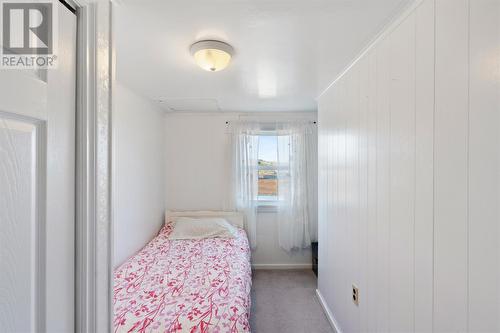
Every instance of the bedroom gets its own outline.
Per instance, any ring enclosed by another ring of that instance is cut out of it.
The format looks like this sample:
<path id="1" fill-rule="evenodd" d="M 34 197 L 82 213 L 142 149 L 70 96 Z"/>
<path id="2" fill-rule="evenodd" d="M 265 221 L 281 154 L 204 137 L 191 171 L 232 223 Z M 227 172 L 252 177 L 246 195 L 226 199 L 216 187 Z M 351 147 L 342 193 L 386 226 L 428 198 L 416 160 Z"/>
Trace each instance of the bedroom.
<path id="1" fill-rule="evenodd" d="M 0 246 L 0 332 L 252 332 L 256 333 L 391 332 L 500 332 L 500 0 L 202 0 L 30 1 L 0 0 L 3 43 L 0 71 Z M 11 62 L 44 45 L 53 49 L 29 54 L 56 63 L 33 66 Z M 53 25 L 45 39 L 43 25 L 47 18 Z M 12 32 L 21 26 L 24 39 Z"/>

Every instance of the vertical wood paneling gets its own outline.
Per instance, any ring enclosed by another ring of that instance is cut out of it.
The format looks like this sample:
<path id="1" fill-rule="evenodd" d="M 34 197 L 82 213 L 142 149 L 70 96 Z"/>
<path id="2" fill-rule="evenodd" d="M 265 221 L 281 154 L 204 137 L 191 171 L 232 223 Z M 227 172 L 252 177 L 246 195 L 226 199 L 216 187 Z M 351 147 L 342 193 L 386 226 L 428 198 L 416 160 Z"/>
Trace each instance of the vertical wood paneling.
<path id="1" fill-rule="evenodd" d="M 322 229 L 326 234 L 321 236 L 324 241 L 320 240 L 319 244 L 323 244 L 320 247 L 322 257 L 319 258 L 320 262 L 327 262 L 329 258 L 334 256 L 335 248 L 333 244 L 336 240 L 337 235 L 333 230 L 334 217 L 332 216 L 334 199 L 334 191 L 330 190 L 334 187 L 334 176 L 332 172 L 334 160 L 334 154 L 335 150 L 332 143 L 334 122 L 333 119 L 335 112 L 336 103 L 337 90 L 329 90 L 319 104 L 325 110 L 320 119 L 321 132 L 322 138 L 320 148 L 322 144 L 324 150 L 322 155 L 325 159 L 325 163 L 323 166 L 323 180 L 326 185 L 325 192 L 325 196 L 317 199 L 322 203 L 324 211 L 320 225 Z M 324 291 L 323 295 L 334 312 L 336 290 L 335 286 L 338 282 L 334 272 L 336 266 L 334 265 L 322 265 L 327 267 L 320 268 L 319 277 L 319 288 Z"/>
<path id="2" fill-rule="evenodd" d="M 336 307 L 341 321 L 350 324 L 349 315 L 351 304 L 345 302 L 350 298 L 350 293 L 346 287 L 347 261 L 347 257 L 349 249 L 348 242 L 348 233 L 346 229 L 346 207 L 347 193 L 346 189 L 347 177 L 346 152 L 346 119 L 345 115 L 348 105 L 346 97 L 347 81 L 347 77 L 340 82 L 337 98 L 338 102 L 334 119 L 335 125 L 335 129 L 333 133 L 335 141 L 334 148 L 336 153 L 334 163 L 335 167 L 332 171 L 335 181 L 334 187 L 333 218 L 334 225 L 333 233 L 336 233 L 337 246 L 334 247 L 338 250 L 335 252 L 337 260 L 336 267 L 334 273 L 338 282 L 336 286 Z"/>
<path id="3" fill-rule="evenodd" d="M 341 241 L 341 235 L 335 232 L 338 218 L 338 211 L 337 206 L 339 202 L 337 191 L 331 190 L 337 188 L 338 176 L 334 171 L 333 165 L 338 165 L 339 161 L 338 160 L 339 150 L 335 147 L 336 143 L 336 132 L 338 129 L 338 125 L 335 118 L 340 100 L 341 90 L 333 91 L 333 97 L 334 103 L 328 116 L 330 125 L 328 133 L 328 179 L 329 185 L 328 192 L 328 229 L 332 242 L 328 242 L 328 255 L 333 257 L 340 258 L 342 249 L 339 248 L 333 244 Z M 340 307 L 340 301 L 338 300 L 340 297 L 339 289 L 340 283 L 340 276 L 336 273 L 339 269 L 342 263 L 339 259 L 331 266 L 330 273 L 331 273 L 329 281 L 331 291 L 330 296 L 332 300 L 332 310 L 335 311 Z"/>
<path id="4" fill-rule="evenodd" d="M 334 113 L 332 109 L 334 104 L 333 96 L 336 90 L 329 90 L 319 102 L 318 108 L 320 108 L 324 111 L 318 115 L 318 150 L 319 154 L 318 193 L 319 220 L 318 227 L 318 242 L 323 245 L 318 248 L 319 262 L 328 262 L 328 258 L 332 256 L 330 249 L 333 235 L 330 231 L 331 220 L 330 209 L 330 197 L 334 194 L 330 191 L 332 178 L 330 172 L 332 163 L 331 159 L 333 150 L 330 145 L 330 141 L 332 126 L 331 119 Z M 332 282 L 331 280 L 333 265 L 318 265 L 318 286 L 323 291 L 323 295 L 330 305 L 333 301 L 332 292 Z"/>
<path id="5" fill-rule="evenodd" d="M 391 53 L 389 58 L 390 64 L 389 100 L 390 114 L 390 177 L 390 224 L 389 228 L 390 252 L 390 308 L 390 332 L 408 332 L 413 330 L 414 282 L 413 262 L 414 194 L 414 165 L 415 91 L 415 17 L 413 13 L 393 32 L 390 38 L 390 47 Z"/>
<path id="6" fill-rule="evenodd" d="M 436 332 L 464 330 L 467 326 L 467 306 L 468 294 L 467 271 L 468 255 L 467 251 L 468 205 L 467 187 L 468 113 L 468 0 L 438 0 L 436 4 L 436 49 L 435 90 L 436 94 L 434 160 L 435 183 L 434 188 L 435 222 L 434 247 L 434 328 Z"/>
<path id="7" fill-rule="evenodd" d="M 359 205 L 358 212 L 359 219 L 358 220 L 358 260 L 357 264 L 359 268 L 357 272 L 357 277 L 359 290 L 363 290 L 364 294 L 360 295 L 359 306 L 359 332 L 366 332 L 368 328 L 367 324 L 368 310 L 367 293 L 368 263 L 366 260 L 367 256 L 368 242 L 368 120 L 369 104 L 370 82 L 369 78 L 370 74 L 370 58 L 361 59 L 359 66 L 359 127 L 358 135 L 359 139 L 358 158 L 358 172 L 359 186 L 358 201 Z"/>
<path id="8" fill-rule="evenodd" d="M 360 190 L 359 159 L 360 127 L 360 66 L 356 66 L 349 77 L 347 89 L 347 99 L 350 105 L 346 110 L 346 115 L 347 121 L 346 132 L 347 148 L 346 146 L 348 178 L 346 185 L 346 190 L 348 194 L 348 199 L 346 203 L 347 212 L 347 217 L 346 222 L 349 236 L 348 240 L 350 245 L 346 247 L 350 250 L 347 257 L 351 259 L 347 261 L 348 267 L 348 272 L 345 283 L 346 286 L 352 286 L 353 283 L 359 287 L 360 283 L 360 243 L 359 236 L 360 228 L 359 224 L 360 214 Z M 355 306 L 353 302 L 349 316 L 352 324 L 349 331 L 359 332 L 360 328 L 360 315 L 359 306 Z"/>
<path id="9" fill-rule="evenodd" d="M 345 260 L 345 268 L 343 276 L 343 284 L 345 289 L 354 282 L 353 267 L 357 261 L 355 245 L 353 244 L 354 240 L 355 208 L 357 204 L 356 199 L 356 162 L 357 150 L 355 132 L 358 97 L 358 92 L 356 86 L 357 76 L 359 72 L 359 68 L 354 68 L 350 75 L 346 77 L 345 96 L 345 103 L 344 114 L 345 124 L 344 131 L 345 145 L 344 162 L 346 174 L 344 187 L 343 191 L 345 192 L 343 227 L 347 236 L 344 241 L 345 247 L 345 253 L 344 258 L 349 258 L 349 260 Z M 355 305 L 351 302 L 352 306 L 348 307 L 347 317 L 350 323 L 346 329 L 349 331 L 355 331 L 358 325 L 355 315 Z"/>
<path id="10" fill-rule="evenodd" d="M 414 320 L 416 332 L 432 332 L 433 306 L 433 163 L 434 101 L 434 0 L 427 0 L 416 11 L 416 68 L 416 78 L 415 131 L 416 135 L 415 168 L 415 227 L 414 231 L 415 247 L 414 269 L 415 279 L 415 307 Z"/>
<path id="11" fill-rule="evenodd" d="M 330 125 L 328 132 L 327 142 L 328 152 L 328 199 L 327 209 L 328 225 L 328 234 L 331 238 L 332 242 L 327 242 L 328 252 L 328 256 L 337 257 L 339 256 L 340 250 L 334 244 L 341 238 L 335 231 L 335 224 L 337 220 L 336 216 L 333 214 L 337 211 L 334 206 L 338 200 L 336 198 L 337 192 L 330 190 L 336 187 L 336 175 L 332 166 L 335 165 L 337 156 L 336 155 L 337 150 L 334 145 L 336 125 L 334 117 L 337 111 L 339 96 L 341 91 L 332 91 L 332 97 L 334 102 L 327 117 Z M 339 285 L 338 281 L 339 277 L 336 272 L 340 263 L 336 262 L 330 268 L 330 278 L 328 282 L 332 287 L 329 296 L 332 300 L 332 303 L 335 308 L 335 301 L 338 297 L 338 288 L 335 287 Z"/>
<path id="12" fill-rule="evenodd" d="M 500 166 L 498 157 L 500 151 L 499 136 L 500 106 L 498 102 L 500 94 L 500 30 L 500 0 L 472 0 L 470 4 L 470 63 L 469 158 L 469 231 L 468 237 L 469 251 L 469 279 L 468 283 L 469 293 L 469 332 L 499 332 L 500 328 L 498 324 L 499 294 L 498 282 L 500 278 L 498 270 L 493 271 L 491 267 L 497 267 L 499 258 L 498 232 L 500 220 L 498 204 L 499 200 L 499 180 Z"/>
<path id="13" fill-rule="evenodd" d="M 323 244 L 325 259 L 319 264 L 328 266 L 327 277 L 320 277 L 320 287 L 342 331 L 381 332 L 496 332 L 500 330 L 500 208 L 500 2 L 496 0 L 425 0 L 396 25 L 342 76 L 320 99 L 319 115 L 327 110 L 329 139 L 325 150 L 328 185 L 324 190 L 328 203 L 328 218 L 322 218 L 320 224 L 328 220 L 328 244 Z M 360 306 L 354 306 L 350 297 L 351 282 L 360 286 Z"/>
<path id="14" fill-rule="evenodd" d="M 368 274 L 366 278 L 366 286 L 367 290 L 361 292 L 366 295 L 367 313 L 367 331 L 375 331 L 377 324 L 377 314 L 375 310 L 379 304 L 379 300 L 377 296 L 378 288 L 376 277 L 378 268 L 377 261 L 377 185 L 377 104 L 377 52 L 375 50 L 368 55 L 369 65 L 369 70 L 368 121 L 367 133 L 368 143 L 368 161 L 367 165 L 368 183 L 368 199 L 367 244 L 367 251 L 365 260 L 365 264 L 368 268 Z"/>
<path id="15" fill-rule="evenodd" d="M 327 118 L 330 113 L 328 109 L 333 103 L 329 97 L 333 94 L 333 90 L 331 90 L 320 100 L 318 102 L 318 108 L 324 111 L 318 114 L 318 199 L 318 242 L 325 245 L 328 241 L 328 232 L 327 228 L 328 220 L 327 212 L 328 202 L 328 145 L 327 147 L 328 139 L 327 132 L 330 126 Z M 332 266 L 328 265 L 320 265 L 318 268 L 318 285 L 320 289 L 327 284 L 322 280 L 329 275 L 327 270 Z M 328 252 L 325 246 L 318 247 L 318 259 L 322 262 L 326 262 Z M 323 297 L 327 297 L 326 293 Z"/>
<path id="16" fill-rule="evenodd" d="M 390 68 L 390 51 L 391 35 L 386 40 L 382 41 L 377 53 L 377 67 L 378 71 L 377 80 L 377 89 L 378 87 L 377 99 L 377 163 L 376 167 L 377 191 L 376 199 L 377 203 L 377 273 L 375 277 L 377 284 L 377 297 L 378 301 L 377 314 L 377 332 L 388 332 L 390 324 L 389 302 L 391 290 L 390 285 L 390 241 L 389 237 L 390 233 L 390 110 L 389 106 Z"/>

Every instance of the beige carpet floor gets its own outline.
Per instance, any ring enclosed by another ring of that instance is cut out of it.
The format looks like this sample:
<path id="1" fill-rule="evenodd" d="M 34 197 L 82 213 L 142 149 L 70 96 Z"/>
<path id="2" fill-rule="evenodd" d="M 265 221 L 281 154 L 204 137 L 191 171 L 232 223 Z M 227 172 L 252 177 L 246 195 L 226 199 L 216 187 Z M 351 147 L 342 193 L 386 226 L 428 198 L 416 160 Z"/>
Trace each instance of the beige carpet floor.
<path id="1" fill-rule="evenodd" d="M 252 333 L 329 333 L 333 332 L 327 320 L 317 299 L 315 292 L 317 285 L 317 279 L 311 270 L 254 270 L 253 275 L 251 321 Z"/>

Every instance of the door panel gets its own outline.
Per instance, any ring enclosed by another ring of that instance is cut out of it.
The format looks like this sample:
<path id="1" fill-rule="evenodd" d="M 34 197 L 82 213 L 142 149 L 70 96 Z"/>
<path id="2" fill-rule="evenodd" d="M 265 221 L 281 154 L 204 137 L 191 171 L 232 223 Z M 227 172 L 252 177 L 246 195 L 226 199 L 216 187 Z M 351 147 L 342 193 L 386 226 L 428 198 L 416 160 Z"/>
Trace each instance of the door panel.
<path id="1" fill-rule="evenodd" d="M 24 70 L 0 70 L 0 228 L 0 304 L 0 331 L 13 332 L 74 332 L 74 286 L 75 192 L 75 156 L 76 62 L 76 16 L 59 3 L 58 14 L 58 69 L 49 69 L 46 73 Z"/>
<path id="2" fill-rule="evenodd" d="M 21 331 L 26 332 L 40 330 L 43 326 L 43 305 L 39 306 L 44 298 L 44 236 L 45 218 L 43 208 L 45 203 L 43 178 L 45 159 L 45 134 L 43 130 L 43 122 L 25 117 L 1 112 L 0 117 L 0 190 L 0 215 L 2 231 L 0 235 L 0 297 L 0 321 L 2 325 L 2 331 L 9 332 Z"/>

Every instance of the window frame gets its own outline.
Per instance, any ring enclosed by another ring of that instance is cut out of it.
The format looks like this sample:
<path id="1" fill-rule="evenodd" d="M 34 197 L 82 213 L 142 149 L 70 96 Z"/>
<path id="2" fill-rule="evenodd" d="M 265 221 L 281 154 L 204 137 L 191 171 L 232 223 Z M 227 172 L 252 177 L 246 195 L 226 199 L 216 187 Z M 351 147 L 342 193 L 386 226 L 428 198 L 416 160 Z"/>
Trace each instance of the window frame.
<path id="1" fill-rule="evenodd" d="M 258 192 L 255 201 L 258 211 L 265 212 L 273 212 L 277 211 L 279 204 L 280 199 L 279 198 L 279 194 L 277 191 L 277 195 L 272 199 L 264 198 L 260 198 Z M 276 166 L 272 167 L 268 166 L 263 166 L 257 165 L 257 175 L 260 170 L 270 170 L 279 172 L 280 170 L 284 170 L 288 169 L 289 164 L 285 165 L 280 165 L 276 160 Z M 262 130 L 262 131 L 254 135 L 260 138 L 262 136 L 273 136 L 271 137 L 288 136 L 286 135 L 282 135 L 278 134 L 278 131 L 274 130 Z M 276 144 L 276 153 L 279 147 Z M 259 144 L 260 146 L 260 139 Z M 279 191 L 279 189 L 276 190 Z"/>

